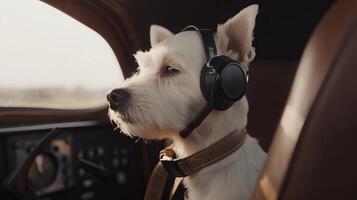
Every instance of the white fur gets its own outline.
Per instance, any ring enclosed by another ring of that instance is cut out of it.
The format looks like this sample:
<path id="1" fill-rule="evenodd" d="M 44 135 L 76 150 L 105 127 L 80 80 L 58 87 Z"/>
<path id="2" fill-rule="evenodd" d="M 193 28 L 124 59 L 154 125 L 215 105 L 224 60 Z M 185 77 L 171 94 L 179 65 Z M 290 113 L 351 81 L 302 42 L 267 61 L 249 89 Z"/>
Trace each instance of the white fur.
<path id="1" fill-rule="evenodd" d="M 179 33 L 175 35 L 163 27 L 153 25 L 150 30 L 152 48 L 147 52 L 138 52 L 135 56 L 139 65 L 138 72 L 122 84 L 119 88 L 126 88 L 131 94 L 127 112 L 133 120 L 132 124 L 123 120 L 118 112 L 109 109 L 109 116 L 125 133 L 147 139 L 172 139 L 177 157 L 185 157 L 213 144 L 234 130 L 240 131 L 245 128 L 247 123 L 248 103 L 245 96 L 226 111 L 212 111 L 199 127 L 186 139 L 179 138 L 178 133 L 197 113 L 205 103 L 199 84 L 199 75 L 205 60 L 202 42 L 197 33 L 191 31 Z M 254 139 L 248 136 L 247 141 L 240 149 L 224 159 L 184 179 L 184 182 L 188 189 L 188 199 L 193 200 L 206 199 L 204 200 L 249 199 L 265 158 L 265 154 Z M 254 59 L 255 54 L 252 46 L 253 32 L 258 6 L 253 5 L 246 8 L 222 25 L 219 25 L 215 37 L 218 50 L 218 54 L 225 55 L 244 63 L 247 67 L 249 62 Z M 163 73 L 167 65 L 175 67 L 181 72 L 173 75 Z"/>

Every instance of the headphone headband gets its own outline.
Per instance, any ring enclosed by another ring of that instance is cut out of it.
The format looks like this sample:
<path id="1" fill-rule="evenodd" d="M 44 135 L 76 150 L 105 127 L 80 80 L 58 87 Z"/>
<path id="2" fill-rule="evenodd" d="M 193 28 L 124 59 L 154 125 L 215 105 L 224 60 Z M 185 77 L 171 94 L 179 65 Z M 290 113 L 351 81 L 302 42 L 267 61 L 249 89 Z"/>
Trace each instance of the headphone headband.
<path id="1" fill-rule="evenodd" d="M 217 51 L 212 31 L 208 29 L 199 29 L 195 26 L 191 25 L 186 27 L 181 31 L 196 31 L 199 35 L 202 41 L 204 48 L 206 59 L 207 63 L 213 56 L 217 55 Z"/>

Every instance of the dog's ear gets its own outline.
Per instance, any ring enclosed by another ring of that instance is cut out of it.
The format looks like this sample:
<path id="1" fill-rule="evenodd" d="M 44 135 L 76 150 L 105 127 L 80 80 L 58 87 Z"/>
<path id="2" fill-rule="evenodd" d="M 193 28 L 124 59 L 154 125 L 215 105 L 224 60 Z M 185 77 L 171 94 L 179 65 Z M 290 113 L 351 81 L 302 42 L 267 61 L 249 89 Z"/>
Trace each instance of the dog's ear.
<path id="1" fill-rule="evenodd" d="M 161 26 L 157 25 L 151 25 L 150 30 L 150 38 L 151 46 L 153 47 L 157 44 L 161 42 L 169 37 L 173 35 L 173 33 L 167 29 Z"/>
<path id="2" fill-rule="evenodd" d="M 218 25 L 217 30 L 217 36 L 218 44 L 222 51 L 225 53 L 231 50 L 239 54 L 239 60 L 245 62 L 253 60 L 255 55 L 254 48 L 252 47 L 253 33 L 253 28 L 254 30 L 256 16 L 258 12 L 258 5 L 254 4 L 242 10 L 232 18 L 228 20 L 222 25 Z"/>

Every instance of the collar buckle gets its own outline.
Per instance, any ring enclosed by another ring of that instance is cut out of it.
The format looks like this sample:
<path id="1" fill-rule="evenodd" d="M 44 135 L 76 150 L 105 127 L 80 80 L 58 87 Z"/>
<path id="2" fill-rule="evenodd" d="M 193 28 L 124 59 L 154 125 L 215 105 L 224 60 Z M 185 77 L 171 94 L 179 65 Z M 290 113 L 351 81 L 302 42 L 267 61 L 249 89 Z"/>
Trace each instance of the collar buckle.
<path id="1" fill-rule="evenodd" d="M 169 149 L 165 149 L 160 152 L 160 161 L 168 173 L 174 176 L 175 177 L 184 177 L 187 175 L 185 175 L 177 164 L 178 159 L 175 159 L 176 156 L 173 150 L 168 148 Z"/>

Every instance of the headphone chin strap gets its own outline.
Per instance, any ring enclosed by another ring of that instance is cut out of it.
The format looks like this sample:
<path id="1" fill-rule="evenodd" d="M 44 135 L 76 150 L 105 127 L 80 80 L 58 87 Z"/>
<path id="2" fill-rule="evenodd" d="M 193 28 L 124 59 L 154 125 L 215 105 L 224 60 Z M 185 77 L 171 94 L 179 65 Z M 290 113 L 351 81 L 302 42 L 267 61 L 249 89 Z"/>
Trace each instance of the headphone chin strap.
<path id="1" fill-rule="evenodd" d="M 184 129 L 179 132 L 180 136 L 185 139 L 186 138 L 187 138 L 194 129 L 199 126 L 202 122 L 208 115 L 213 109 L 214 108 L 213 105 L 212 101 L 208 102 L 207 103 L 199 112 L 194 118 Z"/>
<path id="2" fill-rule="evenodd" d="M 187 138 L 194 129 L 202 123 L 202 122 L 213 109 L 213 103 L 209 102 L 207 102 L 207 104 L 202 108 L 188 125 L 183 129 L 179 132 L 180 136 L 185 139 L 186 138 Z"/>
<path id="3" fill-rule="evenodd" d="M 208 29 L 199 29 L 196 27 L 192 25 L 186 27 L 181 31 L 194 31 L 198 33 L 201 39 L 204 46 L 204 51 L 206 58 L 206 63 L 214 56 L 217 54 L 217 51 L 212 31 Z M 205 106 L 201 109 L 191 122 L 182 130 L 178 134 L 183 138 L 187 138 L 192 132 L 195 128 L 199 126 L 202 122 L 214 108 L 213 104 L 213 98 L 211 98 L 212 100 L 208 101 Z"/>

